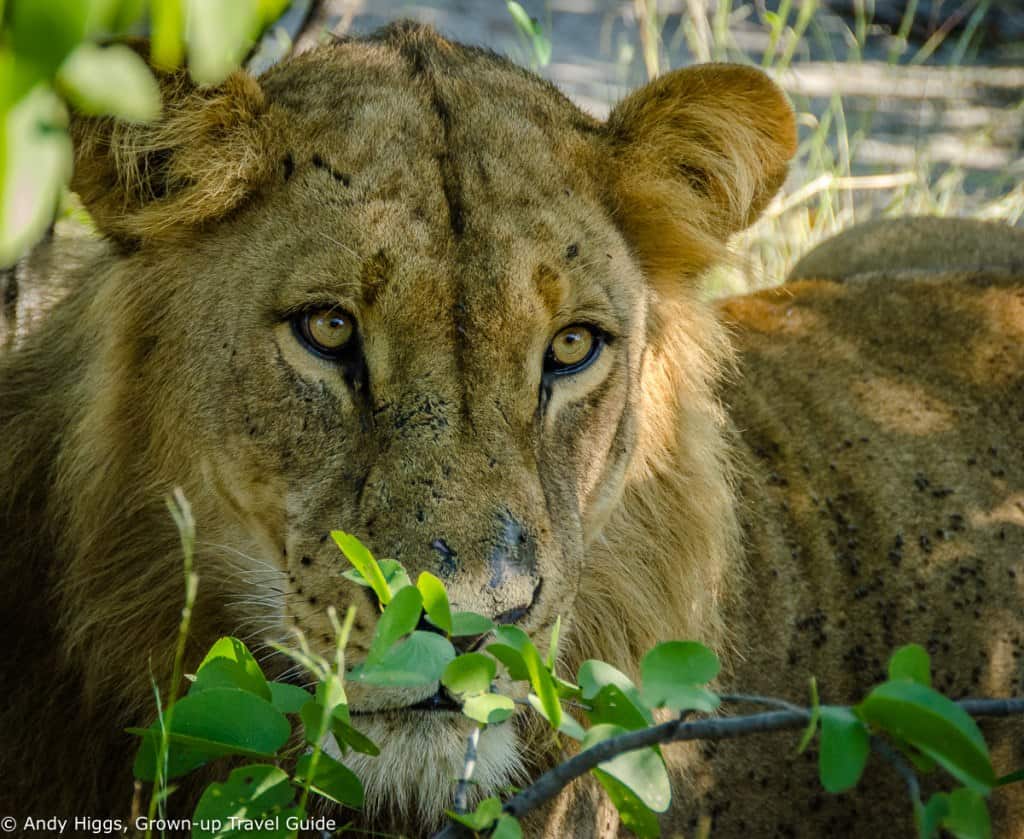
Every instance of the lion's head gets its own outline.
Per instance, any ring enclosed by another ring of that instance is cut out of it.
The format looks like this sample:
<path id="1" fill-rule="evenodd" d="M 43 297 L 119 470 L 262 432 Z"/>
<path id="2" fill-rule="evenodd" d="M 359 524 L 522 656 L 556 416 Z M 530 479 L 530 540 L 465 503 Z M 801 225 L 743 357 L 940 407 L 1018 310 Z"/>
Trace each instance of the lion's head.
<path id="1" fill-rule="evenodd" d="M 182 484 L 199 526 L 197 646 L 220 634 L 285 638 L 296 625 L 318 646 L 332 644 L 326 607 L 358 606 L 350 657 L 366 653 L 378 611 L 366 590 L 342 578 L 343 560 L 326 534 L 339 527 L 358 535 L 378 556 L 398 558 L 413 576 L 427 569 L 446 582 L 454 604 L 543 636 L 558 615 L 578 628 L 572 649 L 620 656 L 674 628 L 704 624 L 734 532 L 727 469 L 712 384 L 728 344 L 695 295 L 694 277 L 721 253 L 727 236 L 748 224 L 780 185 L 795 143 L 791 111 L 780 91 L 758 71 L 736 65 L 707 65 L 670 73 L 627 97 L 604 123 L 585 115 L 547 83 L 487 52 L 452 44 L 426 29 L 397 25 L 367 40 L 348 40 L 301 55 L 255 80 L 238 74 L 214 89 L 195 89 L 180 75 L 164 77 L 165 115 L 153 126 L 77 120 L 75 187 L 113 245 L 60 321 L 80 366 L 68 393 L 68 427 L 57 456 L 57 494 L 63 497 L 61 596 L 67 649 L 81 660 L 92 691 L 133 692 L 132 703 L 149 708 L 148 676 L 110 667 L 112 638 L 134 637 L 163 650 L 176 631 L 181 579 L 174 533 L 159 500 L 169 486 Z M 467 722 L 451 712 L 409 709 L 436 691 L 352 687 L 349 702 L 385 755 L 360 767 L 371 804 L 436 816 L 450 791 L 421 778 L 450 779 L 461 765 Z M 487 789 L 507 784 L 529 756 L 508 724 L 484 733 L 477 777 Z M 627 629 L 622 612 L 636 603 L 649 614 Z M 680 590 L 663 592 L 665 576 L 688 576 Z"/>

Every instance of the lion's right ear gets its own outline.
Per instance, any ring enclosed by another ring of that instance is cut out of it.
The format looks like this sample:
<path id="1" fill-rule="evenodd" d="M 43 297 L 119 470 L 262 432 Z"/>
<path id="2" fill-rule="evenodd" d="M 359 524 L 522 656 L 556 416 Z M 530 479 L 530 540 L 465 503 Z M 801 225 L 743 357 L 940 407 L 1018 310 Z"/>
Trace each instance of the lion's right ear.
<path id="1" fill-rule="evenodd" d="M 639 261 L 654 282 L 695 276 L 722 256 L 727 238 L 753 221 L 785 180 L 788 162 L 797 149 L 794 114 L 783 92 L 762 71 L 741 65 L 704 64 L 669 72 L 629 95 L 612 110 L 606 128 L 612 156 L 610 207 Z"/>
<path id="2" fill-rule="evenodd" d="M 130 124 L 113 119 L 73 115 L 71 126 L 74 151 L 74 169 L 71 183 L 102 232 L 119 241 L 130 243 L 165 237 L 224 215 L 235 207 L 267 177 L 270 168 L 269 135 L 263 117 L 266 109 L 264 95 L 257 81 L 239 70 L 215 87 L 197 87 L 182 70 L 174 73 L 158 73 L 163 107 L 161 118 L 150 124 Z"/>

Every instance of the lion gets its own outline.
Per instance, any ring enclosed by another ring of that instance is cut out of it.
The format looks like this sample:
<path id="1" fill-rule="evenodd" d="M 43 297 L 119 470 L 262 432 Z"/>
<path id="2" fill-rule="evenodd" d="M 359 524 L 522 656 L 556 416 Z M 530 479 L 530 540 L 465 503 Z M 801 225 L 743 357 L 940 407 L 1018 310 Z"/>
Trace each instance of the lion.
<path id="1" fill-rule="evenodd" d="M 73 186 L 102 233 L 59 284 L 68 291 L 0 360 L 0 522 L 6 643 L 0 723 L 1 813 L 127 815 L 132 796 L 130 727 L 154 718 L 152 683 L 168 685 L 183 596 L 180 544 L 163 499 L 177 485 L 191 501 L 199 533 L 194 563 L 200 579 L 186 658 L 191 669 L 219 635 L 287 641 L 298 627 L 321 652 L 333 644 L 326 608 L 357 608 L 349 659 L 365 656 L 379 611 L 363 589 L 339 575 L 345 564 L 327 533 L 341 526 L 415 575 L 428 570 L 444 579 L 454 606 L 520 626 L 543 644 L 562 617 L 562 672 L 593 656 L 635 673 L 640 656 L 662 639 L 699 639 L 723 658 L 719 689 L 807 702 L 807 677 L 817 676 L 825 702 L 855 702 L 884 672 L 886 655 L 903 642 L 920 642 L 932 653 L 938 686 L 955 696 L 1019 693 L 1024 512 L 1024 276 L 1011 268 L 844 280 L 817 276 L 718 304 L 704 299 L 700 275 L 728 255 L 728 237 L 752 223 L 782 184 L 797 143 L 793 113 L 783 93 L 758 69 L 722 63 L 671 71 L 629 95 L 602 122 L 582 112 L 546 81 L 486 51 L 449 42 L 428 28 L 399 23 L 367 38 L 343 40 L 294 57 L 256 79 L 239 72 L 217 87 L 195 88 L 183 73 L 162 74 L 163 117 L 149 126 L 75 116 Z M 873 761 L 862 791 L 827 797 L 817 786 L 812 751 L 798 758 L 792 733 L 666 748 L 675 800 L 661 821 L 670 835 L 690 835 L 707 819 L 713 836 L 908 835 L 913 817 L 898 775 Z M 367 790 L 361 826 L 421 836 L 443 822 L 471 724 L 436 687 L 387 689 L 350 685 L 350 710 L 383 754 L 351 763 Z M 522 713 L 480 736 L 475 793 L 501 794 L 559 758 Z M 523 824 L 528 835 L 591 837 L 621 832 L 614 809 L 590 781 L 581 781 Z M 999 771 L 1021 766 L 1021 724 L 988 727 Z M 1024 805 L 1012 786 L 994 797 L 999 836 L 1023 835 Z M 168 803 L 184 813 L 194 796 L 185 786 Z"/>

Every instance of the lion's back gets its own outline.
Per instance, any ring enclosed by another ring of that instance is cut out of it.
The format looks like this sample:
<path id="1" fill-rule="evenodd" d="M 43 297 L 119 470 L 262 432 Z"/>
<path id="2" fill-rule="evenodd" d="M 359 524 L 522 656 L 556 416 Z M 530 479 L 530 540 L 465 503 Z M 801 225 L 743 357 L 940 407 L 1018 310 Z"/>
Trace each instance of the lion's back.
<path id="1" fill-rule="evenodd" d="M 1024 273 L 1024 230 L 995 222 L 969 219 L 928 216 L 909 216 L 893 218 L 878 218 L 855 225 L 829 238 L 805 254 L 791 270 L 788 280 L 827 279 L 843 281 L 868 275 L 893 276 L 907 271 L 915 273 L 939 273 L 985 271 L 1000 268 L 1016 274 Z"/>
<path id="2" fill-rule="evenodd" d="M 807 702 L 807 678 L 817 676 L 825 703 L 856 703 L 870 685 L 885 679 L 888 654 L 905 643 L 921 643 L 931 654 L 936 687 L 951 697 L 1020 695 L 1024 652 L 1024 290 L 1024 271 L 1007 266 L 996 270 L 863 272 L 855 280 L 805 279 L 721 304 L 739 348 L 741 375 L 725 391 L 746 467 L 742 490 L 747 516 L 748 577 L 730 617 L 742 655 L 730 674 L 735 690 Z M 864 790 L 837 798 L 821 792 L 812 755 L 778 762 L 796 741 L 783 735 L 720 745 L 710 766 L 714 778 L 747 777 L 751 801 L 710 799 L 719 835 L 786 835 L 829 830 L 835 835 L 901 835 L 896 824 L 911 832 L 910 805 L 898 776 L 873 758 L 866 784 L 888 786 L 888 796 Z M 986 726 L 998 773 L 1024 766 L 1024 725 L 1016 720 Z M 1024 825 L 1024 801 L 1012 790 L 995 797 L 998 836 L 1013 836 L 1009 824 Z M 764 803 L 774 799 L 786 804 L 775 812 Z"/>

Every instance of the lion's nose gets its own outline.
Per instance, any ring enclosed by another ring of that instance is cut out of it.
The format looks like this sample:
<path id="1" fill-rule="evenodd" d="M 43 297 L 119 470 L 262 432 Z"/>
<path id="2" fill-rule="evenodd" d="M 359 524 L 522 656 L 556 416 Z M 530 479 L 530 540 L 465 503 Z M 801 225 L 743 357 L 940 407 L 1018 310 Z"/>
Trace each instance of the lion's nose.
<path id="1" fill-rule="evenodd" d="M 486 592 L 487 616 L 498 623 L 515 623 L 525 619 L 537 601 L 540 589 L 536 543 L 525 527 L 508 510 L 496 514 L 490 536 L 465 548 L 460 542 L 458 551 L 446 536 L 438 535 L 428 543 L 433 554 L 436 572 L 446 583 L 457 599 L 469 598 L 463 601 L 460 607 L 474 610 L 473 602 Z"/>
<path id="2" fill-rule="evenodd" d="M 498 516 L 500 529 L 499 536 L 491 550 L 489 558 L 490 577 L 489 584 L 490 588 L 500 588 L 516 577 L 536 577 L 536 549 L 534 541 L 518 520 L 506 511 Z"/>

